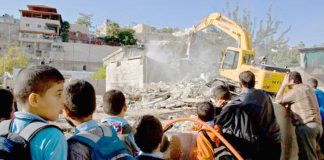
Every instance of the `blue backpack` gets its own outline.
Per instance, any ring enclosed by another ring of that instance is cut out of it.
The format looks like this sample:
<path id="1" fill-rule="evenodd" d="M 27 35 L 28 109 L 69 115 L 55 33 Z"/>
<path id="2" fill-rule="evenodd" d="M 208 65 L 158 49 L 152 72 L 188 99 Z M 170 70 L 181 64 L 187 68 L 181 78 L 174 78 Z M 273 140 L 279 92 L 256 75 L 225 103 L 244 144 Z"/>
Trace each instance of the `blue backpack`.
<path id="1" fill-rule="evenodd" d="M 101 137 L 91 133 L 87 132 L 81 132 L 75 135 L 68 139 L 69 143 L 75 141 L 79 142 L 87 146 L 91 149 L 91 159 L 94 160 L 135 160 L 135 158 L 131 156 L 126 147 L 123 141 L 121 141 L 118 137 L 116 132 L 113 128 L 106 126 L 98 126 L 102 129 L 103 133 L 103 136 Z"/>
<path id="2" fill-rule="evenodd" d="M 58 129 L 61 131 L 57 126 L 51 125 L 47 123 L 41 122 L 36 121 L 29 124 L 18 133 L 12 133 L 11 130 L 13 120 L 6 120 L 0 123 L 0 160 L 23 160 L 21 159 L 27 160 L 31 159 L 29 144 L 29 142 L 37 133 L 43 129 L 50 127 L 53 127 Z"/>

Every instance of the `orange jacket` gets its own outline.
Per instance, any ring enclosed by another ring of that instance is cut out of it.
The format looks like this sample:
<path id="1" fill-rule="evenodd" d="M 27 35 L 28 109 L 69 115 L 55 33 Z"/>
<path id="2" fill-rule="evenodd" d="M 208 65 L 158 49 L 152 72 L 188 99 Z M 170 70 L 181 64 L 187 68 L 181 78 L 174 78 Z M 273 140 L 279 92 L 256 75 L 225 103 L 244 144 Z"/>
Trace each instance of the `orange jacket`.
<path id="1" fill-rule="evenodd" d="M 220 141 L 210 130 L 203 127 L 204 128 L 200 128 L 196 137 L 196 147 L 194 152 L 195 152 L 198 160 L 209 160 L 213 159 L 214 152 L 211 144 L 205 136 L 202 131 L 203 130 L 205 130 L 207 134 L 217 147 L 220 145 Z M 219 127 L 215 126 L 214 128 L 216 131 L 220 133 L 220 131 Z M 200 126 L 195 126 L 194 130 L 195 129 L 196 129 Z"/>

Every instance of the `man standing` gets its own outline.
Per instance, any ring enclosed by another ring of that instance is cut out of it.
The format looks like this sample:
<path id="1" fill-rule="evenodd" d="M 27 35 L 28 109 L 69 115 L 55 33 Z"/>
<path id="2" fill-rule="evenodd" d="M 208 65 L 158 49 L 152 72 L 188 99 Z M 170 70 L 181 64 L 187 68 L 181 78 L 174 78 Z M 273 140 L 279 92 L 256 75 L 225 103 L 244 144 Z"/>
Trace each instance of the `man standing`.
<path id="1" fill-rule="evenodd" d="M 324 92 L 322 90 L 318 89 L 317 90 L 318 82 L 315 78 L 312 78 L 308 80 L 308 83 L 314 91 L 315 95 L 316 95 L 319 106 L 320 112 L 322 123 L 322 128 L 324 128 L 324 99 Z M 324 136 L 323 133 L 319 143 L 320 145 L 322 154 L 324 154 Z"/>
<path id="2" fill-rule="evenodd" d="M 293 124 L 296 126 L 295 131 L 299 150 L 298 155 L 301 160 L 311 159 L 313 160 L 318 159 L 316 152 L 316 146 L 322 134 L 323 130 L 321 125 L 321 121 L 318 103 L 317 102 L 316 97 L 311 87 L 302 83 L 302 79 L 300 73 L 295 71 L 289 73 L 285 78 L 277 94 L 276 99 L 277 102 L 282 105 L 289 108 L 292 112 L 292 116 Z M 290 90 L 284 93 L 285 87 L 288 87 Z"/>
<path id="3" fill-rule="evenodd" d="M 315 95 L 316 95 L 320 110 L 321 118 L 322 118 L 322 122 L 323 124 L 324 114 L 324 92 L 322 90 L 318 89 L 317 90 L 318 82 L 315 78 L 310 78 L 308 81 L 308 83 L 310 86 L 314 91 Z"/>
<path id="4" fill-rule="evenodd" d="M 222 111 L 217 119 L 216 124 L 220 126 L 224 136 L 240 153 L 245 159 L 254 159 L 279 160 L 281 154 L 280 133 L 280 129 L 275 117 L 273 105 L 270 96 L 265 91 L 256 89 L 254 88 L 255 84 L 255 75 L 250 71 L 243 71 L 239 76 L 242 93 L 236 97 L 223 107 Z"/>

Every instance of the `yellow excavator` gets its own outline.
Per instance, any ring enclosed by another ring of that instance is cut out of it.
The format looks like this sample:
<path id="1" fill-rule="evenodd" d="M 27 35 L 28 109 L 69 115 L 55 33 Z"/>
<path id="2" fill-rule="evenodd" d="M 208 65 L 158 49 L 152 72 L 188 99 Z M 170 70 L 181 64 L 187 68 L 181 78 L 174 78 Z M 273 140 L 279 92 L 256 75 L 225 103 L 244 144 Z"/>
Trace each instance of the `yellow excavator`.
<path id="1" fill-rule="evenodd" d="M 252 46 L 251 36 L 247 30 L 243 28 L 234 21 L 219 13 L 213 13 L 203 19 L 199 25 L 193 27 L 193 31 L 190 36 L 191 37 L 196 33 L 205 29 L 208 27 L 213 26 L 217 27 L 235 39 L 238 43 L 238 47 L 228 47 L 222 55 L 221 64 L 219 68 L 219 74 L 221 78 L 216 79 L 227 84 L 234 93 L 239 93 L 239 88 L 238 84 L 239 80 L 239 74 L 243 71 L 251 71 L 255 74 L 256 78 L 256 88 L 264 90 L 271 94 L 276 94 L 284 78 L 285 74 L 290 71 L 288 69 L 270 66 L 263 63 L 255 64 L 255 51 Z M 187 48 L 187 54 L 189 57 L 189 52 Z M 191 43 L 191 40 L 188 41 Z M 190 47 L 190 44 L 187 45 Z"/>

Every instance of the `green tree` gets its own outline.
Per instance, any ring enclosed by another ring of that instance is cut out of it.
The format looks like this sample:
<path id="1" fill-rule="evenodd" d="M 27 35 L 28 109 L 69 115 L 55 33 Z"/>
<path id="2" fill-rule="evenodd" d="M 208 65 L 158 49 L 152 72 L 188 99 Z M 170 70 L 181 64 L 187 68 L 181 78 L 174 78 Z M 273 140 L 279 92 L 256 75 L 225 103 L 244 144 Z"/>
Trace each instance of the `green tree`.
<path id="1" fill-rule="evenodd" d="M 117 38 L 118 36 L 119 31 L 120 33 L 120 27 L 118 23 L 111 21 L 109 21 L 106 25 L 106 35 L 110 37 L 114 37 Z"/>
<path id="2" fill-rule="evenodd" d="M 0 58 L 0 76 L 3 76 L 4 72 L 8 72 L 12 73 L 13 69 L 16 68 L 23 68 L 27 66 L 29 62 L 28 56 L 27 58 L 22 52 L 22 49 L 19 47 L 11 47 L 10 49 L 9 47 L 7 54 Z"/>
<path id="3" fill-rule="evenodd" d="M 76 21 L 75 23 L 78 24 L 85 25 L 89 28 L 93 27 L 92 26 L 92 21 L 93 15 L 91 14 L 79 13 L 79 17 Z"/>
<path id="4" fill-rule="evenodd" d="M 134 36 L 135 32 L 133 29 L 127 28 L 121 28 L 118 23 L 114 22 L 115 21 L 106 20 L 106 36 L 101 38 L 109 45 L 135 45 L 137 41 Z"/>
<path id="5" fill-rule="evenodd" d="M 63 42 L 68 42 L 69 38 L 69 31 L 70 25 L 68 21 L 64 21 L 62 24 L 61 29 L 61 37 Z"/>
<path id="6" fill-rule="evenodd" d="M 97 38 L 102 40 L 107 44 L 111 41 L 111 37 L 107 36 L 102 36 L 104 37 L 99 37 Z"/>
<path id="7" fill-rule="evenodd" d="M 135 45 L 137 41 L 134 36 L 135 31 L 131 29 L 127 28 L 124 28 L 120 30 L 118 34 L 118 38 L 121 44 L 124 45 Z"/>
<path id="8" fill-rule="evenodd" d="M 92 76 L 91 79 L 94 80 L 105 79 L 106 77 L 106 66 L 104 66 L 98 69 L 97 70 Z"/>

